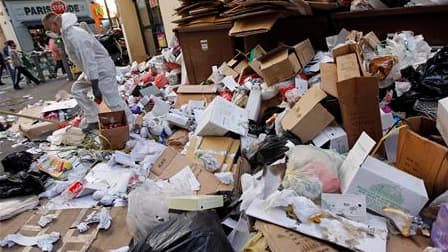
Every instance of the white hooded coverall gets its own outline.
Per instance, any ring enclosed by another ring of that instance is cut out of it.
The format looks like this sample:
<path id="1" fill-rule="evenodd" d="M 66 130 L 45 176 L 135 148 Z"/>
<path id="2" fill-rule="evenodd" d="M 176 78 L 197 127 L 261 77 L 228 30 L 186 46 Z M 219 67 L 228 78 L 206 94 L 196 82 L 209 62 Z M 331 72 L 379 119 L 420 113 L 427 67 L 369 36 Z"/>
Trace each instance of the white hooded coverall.
<path id="1" fill-rule="evenodd" d="M 119 95 L 117 82 L 115 65 L 107 51 L 97 39 L 82 28 L 75 26 L 77 19 L 76 15 L 69 13 L 64 13 L 62 16 L 62 36 L 65 46 L 66 52 L 71 61 L 81 69 L 83 73 L 73 85 L 71 91 L 85 115 L 87 123 L 94 123 L 98 121 L 98 107 L 96 103 L 88 98 L 87 94 L 92 88 L 91 81 L 96 79 L 100 82 L 98 85 L 102 95 L 103 100 L 111 111 L 117 111 L 124 110 L 127 116 L 129 124 L 133 122 L 133 117 L 127 105 Z"/>

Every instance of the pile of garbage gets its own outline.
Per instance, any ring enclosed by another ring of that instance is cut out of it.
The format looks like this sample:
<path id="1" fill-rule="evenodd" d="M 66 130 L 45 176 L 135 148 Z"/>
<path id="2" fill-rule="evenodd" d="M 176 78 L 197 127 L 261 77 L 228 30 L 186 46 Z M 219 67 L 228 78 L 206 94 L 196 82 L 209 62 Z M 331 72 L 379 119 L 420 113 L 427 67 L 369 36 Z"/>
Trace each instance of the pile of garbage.
<path id="1" fill-rule="evenodd" d="M 44 122 L 52 126 L 38 132 L 25 121 L 15 122 L 20 125 L 9 130 L 9 137 L 29 146 L 28 151 L 13 153 L 2 161 L 6 174 L 0 180 L 0 220 L 14 220 L 14 216 L 39 206 L 41 214 L 40 223 L 42 228 L 59 219 L 49 212 L 77 208 L 95 208 L 92 213 L 78 220 L 71 228 L 80 233 L 90 232 L 96 224 L 96 235 L 114 226 L 113 209 L 127 206 L 126 221 L 132 239 L 121 251 L 362 251 L 398 251 L 415 248 L 421 251 L 448 251 L 448 97 L 448 48 L 435 49 L 429 46 L 422 36 L 407 32 L 396 33 L 381 41 L 375 34 L 342 30 L 339 34 L 327 38 L 329 52 L 315 51 L 309 39 L 294 45 L 284 45 L 267 52 L 260 45 L 212 68 L 210 77 L 200 85 L 184 85 L 181 53 L 178 43 L 147 61 L 119 71 L 120 90 L 135 117 L 135 125 L 129 125 L 123 111 L 99 113 L 99 134 L 85 134 L 77 127 Z M 25 243 L 21 233 L 1 237 L 0 246 L 36 246 L 50 252 L 60 238 L 60 233 L 42 232 Z M 76 106 L 67 98 L 38 113 L 81 123 L 81 117 L 76 118 Z M 40 142 L 28 142 L 17 135 L 17 130 L 29 139 L 46 134 L 52 135 Z"/>

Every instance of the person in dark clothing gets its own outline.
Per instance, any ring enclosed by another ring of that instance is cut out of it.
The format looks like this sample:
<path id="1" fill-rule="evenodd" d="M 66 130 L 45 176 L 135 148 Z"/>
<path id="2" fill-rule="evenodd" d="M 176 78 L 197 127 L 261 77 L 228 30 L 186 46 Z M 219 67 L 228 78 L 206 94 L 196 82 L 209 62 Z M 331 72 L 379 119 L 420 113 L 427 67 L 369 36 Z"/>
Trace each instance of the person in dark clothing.
<path id="1" fill-rule="evenodd" d="M 6 64 L 5 59 L 2 53 L 0 53 L 0 86 L 3 85 L 4 85 L 6 84 L 2 82 L 3 71 L 6 69 L 7 69 L 7 62 Z"/>
<path id="2" fill-rule="evenodd" d="M 19 54 L 16 49 L 16 45 L 14 41 L 12 41 L 8 43 L 9 49 L 9 53 L 11 60 L 12 63 L 15 69 L 15 74 L 14 89 L 18 90 L 22 88 L 18 85 L 21 79 L 21 74 L 25 75 L 26 77 L 32 81 L 37 85 L 41 84 L 40 83 L 40 80 L 35 77 L 24 67 L 21 59 Z"/>
<path id="3" fill-rule="evenodd" d="M 9 40 L 4 42 L 3 55 L 4 63 L 5 63 L 4 67 L 8 70 L 13 83 L 15 82 L 15 77 L 14 79 L 15 74 L 14 70 L 11 66 L 9 62 L 10 57 L 9 52 L 9 48 L 8 43 L 14 42 L 11 40 Z M 1 74 L 0 76 L 1 78 Z"/>

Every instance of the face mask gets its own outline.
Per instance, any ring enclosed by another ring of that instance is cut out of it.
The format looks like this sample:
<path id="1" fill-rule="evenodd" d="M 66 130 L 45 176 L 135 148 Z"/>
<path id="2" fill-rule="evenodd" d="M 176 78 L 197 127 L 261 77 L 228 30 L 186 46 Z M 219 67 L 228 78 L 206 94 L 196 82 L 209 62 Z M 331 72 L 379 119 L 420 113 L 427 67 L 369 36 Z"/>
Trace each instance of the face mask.
<path id="1" fill-rule="evenodd" d="M 59 38 L 59 35 L 54 32 L 50 31 L 47 31 L 46 33 L 46 37 L 47 35 L 48 37 L 56 39 Z"/>

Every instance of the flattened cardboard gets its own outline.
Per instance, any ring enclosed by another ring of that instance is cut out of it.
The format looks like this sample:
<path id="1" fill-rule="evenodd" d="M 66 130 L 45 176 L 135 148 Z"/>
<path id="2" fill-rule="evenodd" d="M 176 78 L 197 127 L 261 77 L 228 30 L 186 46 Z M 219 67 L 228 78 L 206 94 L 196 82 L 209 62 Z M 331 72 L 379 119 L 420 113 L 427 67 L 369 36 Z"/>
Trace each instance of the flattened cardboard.
<path id="1" fill-rule="evenodd" d="M 127 207 L 114 207 L 109 209 L 113 221 L 110 229 L 98 232 L 95 224 L 85 233 L 81 233 L 76 229 L 71 228 L 87 217 L 94 209 L 72 209 L 53 211 L 47 213 L 58 216 L 52 223 L 48 224 L 45 228 L 41 228 L 38 224 L 41 215 L 37 210 L 33 211 L 28 211 L 8 220 L 1 222 L 0 237 L 4 237 L 8 234 L 16 233 L 18 232 L 24 235 L 34 236 L 38 234 L 57 232 L 61 233 L 61 238 L 54 246 L 53 251 L 91 251 L 96 252 L 103 251 L 107 251 L 129 245 L 132 239 L 132 236 L 126 226 L 126 218 L 122 218 L 127 215 Z M 35 247 L 25 247 L 15 246 L 11 248 L 2 248 L 1 251 L 42 251 Z"/>
<path id="2" fill-rule="evenodd" d="M 309 39 L 307 39 L 293 46 L 294 49 L 298 59 L 301 64 L 302 67 L 304 67 L 314 58 L 315 54 L 314 49 Z"/>
<path id="3" fill-rule="evenodd" d="M 249 18 L 239 19 L 236 20 L 233 25 L 229 32 L 229 36 L 241 37 L 245 37 L 251 35 L 269 32 L 276 22 L 280 16 L 276 15 L 271 15 L 269 16 L 263 15 L 261 16 L 257 16 Z"/>
<path id="4" fill-rule="evenodd" d="M 338 57 L 336 58 L 337 74 L 338 80 L 339 82 L 347 80 L 352 78 L 361 77 L 360 69 L 358 64 L 357 57 L 355 53 L 349 53 L 351 54 L 346 54 Z"/>
<path id="5" fill-rule="evenodd" d="M 320 85 L 321 89 L 332 96 L 337 98 L 338 97 L 337 88 L 337 77 L 338 79 L 337 73 L 337 69 L 336 64 L 332 63 L 321 63 L 320 65 L 321 81 Z"/>
<path id="6" fill-rule="evenodd" d="M 166 148 L 154 165 L 151 169 L 151 173 L 152 173 L 161 179 L 166 180 L 170 178 L 179 172 L 187 166 L 189 166 L 199 182 L 201 186 L 198 192 L 199 195 L 212 194 L 216 193 L 220 191 L 233 191 L 233 185 L 226 185 L 219 181 L 217 177 L 208 171 L 199 164 L 192 161 L 185 156 L 178 153 L 172 148 Z"/>
<path id="7" fill-rule="evenodd" d="M 407 127 L 400 129 L 398 144 L 397 162 L 396 166 L 400 169 L 424 180 L 426 188 L 431 199 L 436 197 L 448 189 L 448 148 L 428 139 L 429 135 L 437 135 L 438 132 L 435 126 L 435 122 L 430 119 L 422 117 L 407 118 Z"/>
<path id="8" fill-rule="evenodd" d="M 282 252 L 286 251 L 303 252 L 337 252 L 337 250 L 323 242 L 282 227 L 259 220 L 255 221 L 255 228 L 261 232 L 266 239 L 270 249 L 273 252 Z"/>
<path id="9" fill-rule="evenodd" d="M 374 77 L 363 77 L 359 78 L 354 78 L 337 83 L 337 88 L 343 121 L 343 126 L 347 134 L 349 146 L 352 147 L 363 131 L 364 131 L 376 141 L 379 141 L 382 136 L 382 129 L 378 99 L 378 80 Z"/>
<path id="10" fill-rule="evenodd" d="M 180 108 L 182 105 L 187 104 L 191 100 L 205 101 L 209 103 L 213 100 L 216 95 L 217 90 L 217 86 L 215 85 L 182 85 L 178 88 L 177 92 L 177 96 L 175 106 L 176 108 Z"/>
<path id="11" fill-rule="evenodd" d="M 301 139 L 305 143 L 310 141 L 314 138 L 335 119 L 319 102 L 327 96 L 319 87 L 315 85 L 307 91 L 301 99 L 295 104 L 293 108 L 287 111 L 281 123 L 284 129 L 290 131 Z"/>
<path id="12" fill-rule="evenodd" d="M 224 204 L 223 195 L 191 195 L 189 196 L 177 196 L 168 198 L 168 205 L 169 209 L 173 209 L 185 211 L 199 211 L 216 208 L 222 207 Z"/>

